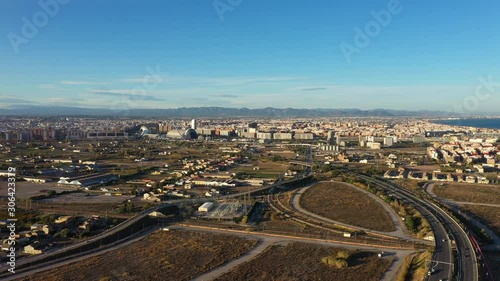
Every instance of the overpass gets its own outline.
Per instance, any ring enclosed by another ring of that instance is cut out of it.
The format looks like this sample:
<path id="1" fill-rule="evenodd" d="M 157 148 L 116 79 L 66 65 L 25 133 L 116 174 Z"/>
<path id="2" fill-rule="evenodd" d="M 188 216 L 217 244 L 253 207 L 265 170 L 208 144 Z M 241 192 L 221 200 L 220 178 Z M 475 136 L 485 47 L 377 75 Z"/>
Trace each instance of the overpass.
<path id="1" fill-rule="evenodd" d="M 50 264 L 58 260 L 64 260 L 70 258 L 75 255 L 85 253 L 110 244 L 116 245 L 118 243 L 122 243 L 135 234 L 141 232 L 147 224 L 152 222 L 148 220 L 150 213 L 173 205 L 184 204 L 188 202 L 195 203 L 203 203 L 209 201 L 227 199 L 252 194 L 279 187 L 284 184 L 292 184 L 297 183 L 301 184 L 302 181 L 312 179 L 312 174 L 308 173 L 299 177 L 285 181 L 283 175 L 274 184 L 234 194 L 226 195 L 215 198 L 206 197 L 200 198 L 170 200 L 162 202 L 162 204 L 150 208 L 141 212 L 135 216 L 130 218 L 113 228 L 82 242 L 67 247 L 43 254 L 24 258 L 16 262 L 16 273 L 29 271 L 33 268 L 37 268 L 46 264 Z M 9 276 L 16 276 L 7 271 L 0 273 L 0 279 Z"/>

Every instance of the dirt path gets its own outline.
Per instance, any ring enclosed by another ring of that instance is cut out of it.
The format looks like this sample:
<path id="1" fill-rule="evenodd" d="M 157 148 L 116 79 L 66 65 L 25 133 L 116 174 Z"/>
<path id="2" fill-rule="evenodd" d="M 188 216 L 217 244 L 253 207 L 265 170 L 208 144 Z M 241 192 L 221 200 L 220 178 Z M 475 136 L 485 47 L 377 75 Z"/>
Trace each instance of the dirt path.
<path id="1" fill-rule="evenodd" d="M 292 202 L 294 208 L 300 212 L 309 216 L 328 222 L 350 228 L 359 229 L 368 232 L 380 234 L 385 235 L 390 235 L 409 240 L 414 241 L 421 241 L 414 237 L 409 234 L 405 232 L 405 227 L 402 222 L 400 218 L 394 210 L 388 206 L 379 198 L 375 195 L 367 191 L 352 185 L 345 183 L 349 186 L 366 194 L 384 208 L 384 209 L 390 216 L 394 226 L 396 230 L 391 232 L 385 232 L 377 231 L 343 223 L 338 221 L 335 221 L 313 213 L 306 210 L 301 207 L 300 203 L 300 199 L 301 195 L 305 193 L 308 189 L 314 185 L 314 184 L 303 188 L 297 191 L 294 195 Z"/>
<path id="2" fill-rule="evenodd" d="M 249 238 L 257 238 L 262 242 L 249 253 L 238 258 L 209 272 L 199 276 L 192 280 L 201 281 L 211 281 L 225 273 L 230 271 L 237 266 L 256 257 L 265 250 L 268 246 L 276 244 L 285 245 L 291 242 L 295 242 L 308 243 L 331 247 L 336 247 L 351 250 L 384 251 L 384 258 L 393 259 L 393 262 L 389 268 L 384 274 L 382 281 L 391 281 L 395 280 L 399 270 L 405 257 L 415 252 L 414 250 L 383 249 L 378 247 L 372 247 L 357 245 L 349 245 L 323 241 L 314 241 L 309 239 L 293 238 L 286 237 L 268 236 L 255 233 L 241 233 L 221 230 L 201 228 L 194 226 L 172 226 L 172 229 L 181 229 L 193 231 L 216 233 L 231 235 L 243 236 Z"/>
<path id="3" fill-rule="evenodd" d="M 261 239 L 256 247 L 249 252 L 237 258 L 210 271 L 199 276 L 192 280 L 197 281 L 206 281 L 213 280 L 222 275 L 230 271 L 241 264 L 251 260 L 266 250 L 268 246 L 272 245 L 273 241 L 266 239 Z"/>
<path id="4" fill-rule="evenodd" d="M 493 239 L 494 245 L 490 245 L 489 248 L 496 250 L 500 250 L 500 237 L 493 231 L 489 227 L 478 221 L 474 218 L 468 215 L 464 212 L 458 208 L 458 205 L 466 204 L 475 205 L 481 205 L 495 207 L 500 207 L 500 205 L 492 204 L 480 203 L 462 202 L 454 201 L 449 199 L 445 199 L 437 196 L 433 191 L 434 185 L 433 183 L 429 183 L 424 186 L 424 191 L 428 194 L 435 199 L 444 203 L 450 206 L 454 210 L 470 220 L 470 222 L 480 229 L 484 229 L 487 234 Z"/>

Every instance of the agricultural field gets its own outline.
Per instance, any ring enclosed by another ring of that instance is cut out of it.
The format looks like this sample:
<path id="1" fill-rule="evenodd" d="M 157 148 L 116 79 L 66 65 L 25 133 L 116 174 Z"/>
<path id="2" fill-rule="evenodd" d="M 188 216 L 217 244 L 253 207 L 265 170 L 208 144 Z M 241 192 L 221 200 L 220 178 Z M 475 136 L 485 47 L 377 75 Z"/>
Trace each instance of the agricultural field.
<path id="1" fill-rule="evenodd" d="M 500 204 L 500 186 L 492 185 L 484 185 L 464 184 L 465 183 L 458 184 L 456 183 L 452 184 L 446 183 L 442 185 L 435 184 L 433 190 L 435 194 L 439 197 L 456 201 L 463 202 L 483 203 L 494 204 Z"/>
<path id="2" fill-rule="evenodd" d="M 254 259 L 241 265 L 216 279 L 218 281 L 224 281 L 251 280 L 255 281 L 280 280 L 322 280 L 364 280 L 368 281 L 375 280 L 380 280 L 385 271 L 389 268 L 391 261 L 387 259 L 379 259 L 375 253 L 363 252 L 350 252 L 330 247 L 300 243 L 292 243 L 285 246 L 273 245 Z"/>
<path id="3" fill-rule="evenodd" d="M 388 213 L 384 210 L 382 206 L 364 193 L 346 184 L 330 182 L 324 182 L 316 185 L 310 188 L 301 196 L 300 203 L 303 208 L 313 213 L 320 215 L 329 219 L 356 226 L 379 231 L 389 232 L 394 230 L 393 223 Z"/>
<path id="4" fill-rule="evenodd" d="M 199 233 L 176 230 L 168 232 L 157 232 L 129 246 L 98 256 L 40 273 L 22 280 L 51 280 L 56 281 L 75 280 L 108 280 L 189 280 L 245 253 L 256 245 L 258 241 L 233 236 Z"/>

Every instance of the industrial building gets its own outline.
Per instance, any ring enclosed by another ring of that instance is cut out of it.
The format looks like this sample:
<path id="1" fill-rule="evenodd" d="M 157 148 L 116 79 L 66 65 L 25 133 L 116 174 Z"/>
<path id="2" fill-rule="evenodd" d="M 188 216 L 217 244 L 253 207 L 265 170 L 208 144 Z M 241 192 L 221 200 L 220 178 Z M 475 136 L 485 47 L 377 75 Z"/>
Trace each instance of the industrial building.
<path id="1" fill-rule="evenodd" d="M 205 203 L 201 205 L 198 209 L 198 212 L 208 212 L 214 207 L 214 203 L 210 202 L 205 202 Z"/>
<path id="2" fill-rule="evenodd" d="M 58 180 L 57 185 L 62 186 L 75 187 L 79 188 L 84 187 L 88 187 L 94 185 L 104 184 L 115 180 L 118 179 L 118 176 L 111 174 L 94 174 L 90 176 L 83 176 L 72 178 L 65 177 L 61 177 L 59 181 Z"/>

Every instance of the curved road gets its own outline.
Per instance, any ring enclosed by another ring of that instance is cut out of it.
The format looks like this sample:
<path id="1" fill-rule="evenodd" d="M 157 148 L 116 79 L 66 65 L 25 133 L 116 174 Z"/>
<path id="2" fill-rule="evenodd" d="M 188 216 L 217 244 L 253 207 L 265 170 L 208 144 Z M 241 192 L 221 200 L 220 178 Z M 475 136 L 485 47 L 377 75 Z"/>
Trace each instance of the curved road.
<path id="1" fill-rule="evenodd" d="M 372 183 L 382 188 L 405 198 L 406 202 L 412 206 L 426 217 L 433 231 L 435 238 L 436 248 L 430 268 L 435 270 L 428 278 L 428 280 L 452 280 L 475 281 L 479 279 L 478 275 L 477 258 L 470 240 L 462 228 L 447 213 L 431 202 L 419 198 L 413 194 L 395 185 L 363 175 L 358 175 L 359 178 Z M 448 236 L 449 233 L 454 239 L 457 251 L 456 258 L 457 269 L 454 265 L 454 257 L 452 253 L 452 244 Z M 452 271 L 457 272 L 454 278 Z"/>
<path id="2" fill-rule="evenodd" d="M 199 276 L 193 280 L 200 281 L 210 281 L 230 271 L 241 264 L 251 260 L 256 257 L 265 250 L 268 246 L 277 244 L 281 245 L 285 245 L 292 242 L 306 243 L 332 247 L 342 248 L 350 250 L 383 251 L 386 258 L 394 258 L 394 262 L 385 273 L 381 280 L 384 281 L 392 281 L 396 279 L 399 269 L 402 265 L 405 257 L 415 252 L 414 250 L 403 250 L 387 249 L 376 247 L 370 247 L 358 245 L 351 245 L 325 241 L 318 241 L 317 239 L 282 237 L 275 235 L 271 235 L 252 233 L 242 233 L 229 231 L 225 230 L 209 229 L 200 228 L 195 226 L 176 226 L 172 228 L 174 229 L 178 228 L 193 231 L 208 232 L 229 235 L 235 235 L 250 238 L 256 238 L 263 242 L 247 254 L 239 257 L 230 262 Z"/>
<path id="3" fill-rule="evenodd" d="M 500 205 L 496 204 L 481 203 L 467 202 L 456 201 L 439 197 L 433 192 L 434 183 L 430 182 L 424 186 L 424 191 L 433 198 L 446 204 L 470 220 L 470 222 L 481 229 L 484 229 L 488 235 L 492 238 L 494 244 L 496 244 L 489 248 L 500 249 L 500 237 L 493 231 L 487 226 L 480 222 L 476 219 L 462 212 L 456 205 L 475 205 L 495 207 L 500 207 Z"/>
<path id="4" fill-rule="evenodd" d="M 73 249 L 77 249 L 80 247 L 84 246 L 88 243 L 94 242 L 107 237 L 117 234 L 118 232 L 128 228 L 150 214 L 151 212 L 156 211 L 171 204 L 181 204 L 186 202 L 201 203 L 217 200 L 217 199 L 232 198 L 266 190 L 283 184 L 281 181 L 268 186 L 264 186 L 259 188 L 234 194 L 222 196 L 218 198 L 206 197 L 201 198 L 183 199 L 171 200 L 162 202 L 162 204 L 150 208 L 141 212 L 135 216 L 130 218 L 124 222 L 98 235 L 94 236 L 87 240 L 61 249 L 50 251 L 43 255 L 30 256 L 22 259 L 16 262 L 16 269 L 24 269 L 28 267 L 39 265 L 43 263 L 49 257 L 58 255 L 62 255 L 66 252 Z M 298 178 L 286 181 L 285 183 L 288 183 L 302 180 L 310 176 L 310 173 Z M 0 272 L 2 278 L 6 273 L 9 277 L 6 270 L 4 271 L 5 264 L 1 264 L 0 268 L 3 272 Z"/>
<path id="5" fill-rule="evenodd" d="M 278 237 L 280 235 L 270 235 L 254 233 L 245 233 L 227 230 L 210 229 L 202 227 L 190 226 L 170 226 L 171 231 L 179 229 L 228 235 L 234 235 L 252 239 L 257 239 L 261 242 L 248 253 L 234 259 L 201 275 L 194 279 L 198 281 L 206 281 L 214 279 L 242 264 L 256 257 L 267 249 L 268 246 L 276 244 L 285 245 L 292 242 L 296 242 L 307 243 L 325 246 L 331 246 L 352 250 L 383 251 L 386 253 L 386 258 L 394 258 L 394 262 L 384 275 L 382 281 L 391 281 L 395 279 L 405 257 L 415 252 L 414 250 L 402 250 L 374 247 L 370 247 L 359 245 L 351 245 L 305 238 Z M 123 243 L 90 254 L 86 254 L 64 261 L 41 267 L 7 277 L 1 280 L 9 281 L 21 278 L 28 277 L 33 274 L 53 269 L 57 267 L 63 266 L 95 256 L 101 255 L 128 245 L 142 239 L 158 229 L 153 226 L 150 230 L 143 233 L 138 237 Z"/>
<path id="6" fill-rule="evenodd" d="M 381 199 L 379 197 L 372 193 L 363 189 L 348 183 L 340 182 L 327 181 L 323 181 L 323 183 L 327 182 L 332 183 L 344 184 L 367 195 L 380 205 L 387 213 L 391 218 L 395 230 L 388 232 L 378 231 L 370 229 L 344 223 L 326 218 L 322 216 L 312 213 L 302 208 L 300 204 L 300 199 L 303 194 L 311 187 L 315 185 L 316 183 L 306 187 L 300 189 L 295 192 L 292 202 L 294 208 L 295 208 L 300 212 L 324 221 L 326 221 L 343 226 L 351 228 L 359 229 L 368 232 L 375 233 L 383 235 L 390 235 L 404 239 L 409 240 L 415 241 L 422 242 L 422 240 L 417 239 L 405 232 L 406 228 L 398 214 Z"/>

